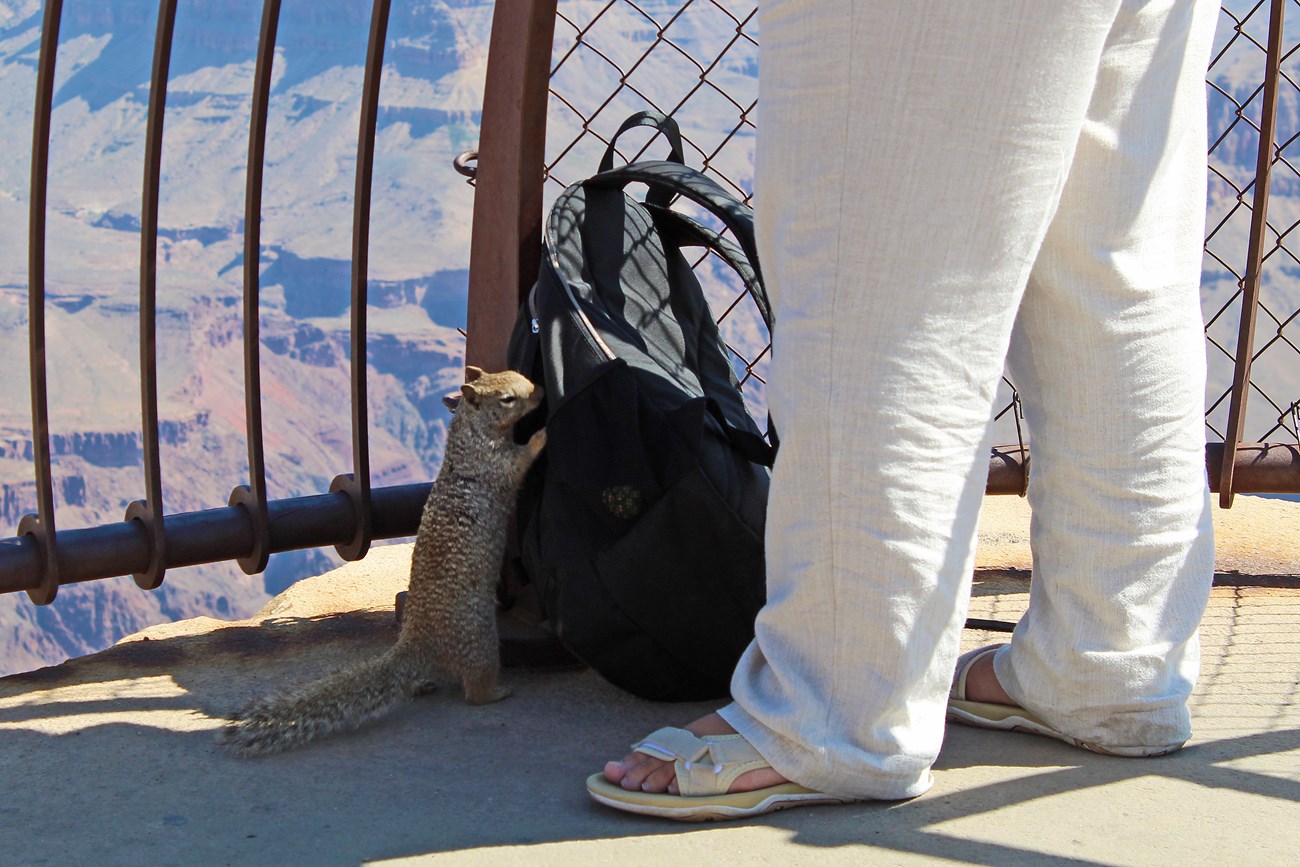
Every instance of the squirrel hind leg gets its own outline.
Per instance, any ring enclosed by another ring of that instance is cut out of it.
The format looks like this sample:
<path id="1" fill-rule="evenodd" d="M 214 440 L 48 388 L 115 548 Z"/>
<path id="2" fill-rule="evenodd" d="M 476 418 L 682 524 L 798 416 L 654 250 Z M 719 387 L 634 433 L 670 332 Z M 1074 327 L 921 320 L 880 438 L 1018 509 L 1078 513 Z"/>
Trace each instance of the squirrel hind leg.
<path id="1" fill-rule="evenodd" d="M 509 696 L 514 692 L 511 688 L 498 683 L 498 671 L 496 665 L 478 671 L 467 673 L 462 677 L 467 704 L 478 705 L 493 703 Z"/>
<path id="2" fill-rule="evenodd" d="M 410 693 L 412 697 L 418 697 L 432 694 L 438 691 L 440 684 L 438 680 L 433 678 L 423 678 L 414 683 L 410 688 Z"/>

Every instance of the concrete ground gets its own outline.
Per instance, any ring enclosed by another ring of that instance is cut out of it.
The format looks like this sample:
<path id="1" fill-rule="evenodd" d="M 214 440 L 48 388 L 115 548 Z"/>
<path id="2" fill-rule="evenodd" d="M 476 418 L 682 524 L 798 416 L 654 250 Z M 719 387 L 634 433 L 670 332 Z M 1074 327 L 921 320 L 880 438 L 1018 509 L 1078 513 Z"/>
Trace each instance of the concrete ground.
<path id="1" fill-rule="evenodd" d="M 310 677 L 393 641 L 392 598 L 405 584 L 410 546 L 376 549 L 366 560 L 294 586 L 251 620 L 229 623 L 205 618 L 149 629 L 102 653 L 0 681 L 0 864 L 342 864 L 432 861 L 473 864 L 899 864 L 951 862 L 987 864 L 1296 864 L 1300 827 L 1300 504 L 1240 497 L 1234 510 L 1219 514 L 1218 583 L 1204 621 L 1204 674 L 1192 704 L 1198 732 L 1187 750 L 1162 759 L 1128 760 L 1092 755 L 1046 739 L 952 727 L 930 793 L 914 801 L 805 808 L 741 824 L 682 825 L 624 815 L 588 802 L 582 780 L 634 739 L 663 724 L 688 722 L 712 705 L 658 705 L 628 697 L 587 671 L 508 671 L 516 695 L 490 707 L 468 708 L 452 689 L 419 699 L 380 724 L 281 756 L 249 761 L 232 758 L 213 743 L 223 716 L 255 694 Z M 1002 497 L 986 503 L 971 616 L 1014 619 L 1024 607 L 1028 591 L 1027 512 L 1022 500 Z M 971 647 L 996 637 L 968 630 L 963 641 Z"/>

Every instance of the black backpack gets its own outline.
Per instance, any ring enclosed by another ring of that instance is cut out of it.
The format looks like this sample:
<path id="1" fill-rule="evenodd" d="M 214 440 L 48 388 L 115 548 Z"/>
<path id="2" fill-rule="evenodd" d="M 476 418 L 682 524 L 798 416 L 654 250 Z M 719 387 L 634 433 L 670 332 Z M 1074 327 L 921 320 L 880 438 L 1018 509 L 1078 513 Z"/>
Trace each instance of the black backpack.
<path id="1" fill-rule="evenodd" d="M 727 695 L 734 665 L 753 636 L 754 619 L 765 598 L 763 534 L 773 450 L 749 414 L 708 305 L 682 247 L 708 247 L 738 272 L 771 332 L 771 317 L 755 256 L 752 211 L 713 181 L 683 164 L 680 134 L 672 119 L 647 111 L 630 118 L 614 137 L 635 126 L 656 126 L 671 143 L 670 161 L 644 161 L 613 169 L 613 140 L 595 177 L 568 187 L 555 202 L 547 220 L 540 277 L 519 314 L 509 349 L 510 366 L 544 385 L 548 445 L 523 485 L 517 515 L 521 560 L 557 636 L 569 651 L 622 689 L 655 700 L 699 700 Z M 668 206 L 675 197 L 687 198 L 713 213 L 740 245 Z M 649 186 L 644 203 L 625 195 L 624 187 L 638 181 Z"/>

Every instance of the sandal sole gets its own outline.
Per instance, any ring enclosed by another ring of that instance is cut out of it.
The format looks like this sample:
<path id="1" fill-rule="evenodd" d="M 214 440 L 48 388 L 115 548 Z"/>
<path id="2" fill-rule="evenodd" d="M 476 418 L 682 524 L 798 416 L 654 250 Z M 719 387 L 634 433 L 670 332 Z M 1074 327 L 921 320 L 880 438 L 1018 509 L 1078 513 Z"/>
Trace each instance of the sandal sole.
<path id="1" fill-rule="evenodd" d="M 1068 736 L 1051 727 L 1026 710 L 1017 706 L 988 703 L 956 699 L 950 699 L 948 703 L 947 720 L 972 727 L 1032 734 L 1051 738 L 1097 754 L 1129 758 L 1139 758 L 1163 756 L 1179 750 L 1183 744 L 1160 747 L 1103 747 Z"/>
<path id="2" fill-rule="evenodd" d="M 621 811 L 683 821 L 716 821 L 751 817 L 799 806 L 851 803 L 852 799 L 842 798 L 811 790 L 793 783 L 789 783 L 748 792 L 708 796 L 689 796 L 629 791 L 606 781 L 601 773 L 596 773 L 587 779 L 588 793 L 595 801 Z"/>

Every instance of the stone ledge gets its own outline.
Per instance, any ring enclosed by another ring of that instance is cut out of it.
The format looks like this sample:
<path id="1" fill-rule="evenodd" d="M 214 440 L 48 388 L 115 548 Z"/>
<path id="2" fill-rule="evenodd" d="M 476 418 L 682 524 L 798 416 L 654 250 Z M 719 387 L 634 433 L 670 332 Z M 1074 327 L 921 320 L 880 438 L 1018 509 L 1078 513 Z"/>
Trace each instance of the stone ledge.
<path id="1" fill-rule="evenodd" d="M 1236 573 L 1246 576 L 1300 576 L 1300 503 L 1252 496 L 1237 496 L 1232 509 L 1224 510 L 1212 505 L 1215 532 L 1216 572 L 1225 575 Z M 1031 566 L 1029 543 L 1030 510 L 1026 499 L 1014 496 L 986 496 L 980 519 L 980 543 L 977 552 L 977 569 L 1029 570 Z"/>

